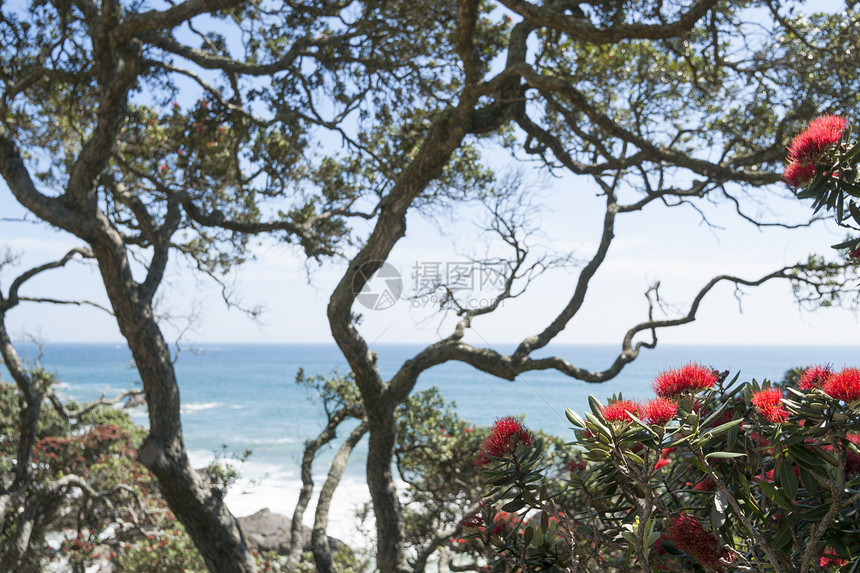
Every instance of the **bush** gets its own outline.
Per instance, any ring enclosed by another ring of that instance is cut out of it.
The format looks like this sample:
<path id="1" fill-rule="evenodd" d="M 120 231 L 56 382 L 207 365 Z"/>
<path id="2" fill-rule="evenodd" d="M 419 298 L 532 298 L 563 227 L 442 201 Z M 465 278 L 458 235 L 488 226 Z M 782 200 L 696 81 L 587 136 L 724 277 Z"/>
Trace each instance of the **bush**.
<path id="1" fill-rule="evenodd" d="M 491 456 L 483 469 L 485 503 L 482 513 L 471 522 L 469 539 L 484 547 L 492 571 L 606 570 L 611 571 L 813 571 L 857 564 L 860 541 L 856 525 L 860 508 L 860 370 L 848 368 L 836 373 L 825 367 L 811 367 L 782 384 L 727 381 L 727 374 L 693 364 L 659 374 L 653 385 L 658 397 L 644 404 L 614 396 L 604 405 L 589 396 L 590 410 L 582 416 L 567 410 L 577 442 L 589 464 L 584 469 L 573 468 L 562 486 L 545 475 L 543 443 L 498 423 L 493 430 L 506 446 Z"/>

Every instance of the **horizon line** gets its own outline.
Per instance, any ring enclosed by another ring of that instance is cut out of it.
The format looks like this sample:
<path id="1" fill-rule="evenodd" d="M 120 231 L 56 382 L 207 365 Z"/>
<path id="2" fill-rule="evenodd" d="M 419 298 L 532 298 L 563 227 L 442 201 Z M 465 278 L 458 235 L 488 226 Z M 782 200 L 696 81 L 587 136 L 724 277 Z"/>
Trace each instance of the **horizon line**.
<path id="1" fill-rule="evenodd" d="M 657 344 L 657 348 L 668 346 L 727 346 L 736 347 L 740 346 L 757 347 L 790 346 L 819 347 L 854 347 L 859 345 L 849 343 L 805 342 L 775 342 L 771 343 L 761 342 L 666 342 Z M 318 345 L 337 346 L 333 340 L 327 341 L 266 341 L 262 342 L 232 341 L 206 341 L 186 342 L 182 343 L 188 349 L 197 345 L 244 345 L 248 346 L 281 345 Z M 127 345 L 126 340 L 90 341 L 58 340 L 40 342 L 42 344 L 119 345 Z M 544 348 L 555 346 L 598 346 L 621 345 L 617 341 L 609 342 L 599 341 L 597 342 L 561 342 L 551 343 Z M 377 343 L 371 346 L 411 346 L 432 344 L 433 342 L 413 341 L 405 342 L 385 342 Z M 495 341 L 485 342 L 485 346 L 510 345 L 518 345 L 521 341 Z M 31 340 L 13 340 L 13 344 L 38 344 Z M 168 346 L 174 346 L 175 342 L 168 342 Z"/>

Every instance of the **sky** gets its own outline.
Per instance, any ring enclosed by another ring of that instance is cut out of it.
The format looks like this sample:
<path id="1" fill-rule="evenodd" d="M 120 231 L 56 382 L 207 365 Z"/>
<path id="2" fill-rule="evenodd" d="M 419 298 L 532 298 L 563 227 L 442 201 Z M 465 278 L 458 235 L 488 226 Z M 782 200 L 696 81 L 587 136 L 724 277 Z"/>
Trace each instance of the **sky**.
<path id="1" fill-rule="evenodd" d="M 688 207 L 667 208 L 655 203 L 641 212 L 620 217 L 608 258 L 591 283 L 583 309 L 557 338 L 558 343 L 619 343 L 629 327 L 647 318 L 646 289 L 659 280 L 666 313 L 655 318 L 683 315 L 697 292 L 712 276 L 728 273 L 752 280 L 814 252 L 835 256 L 829 246 L 842 240 L 845 234 L 832 223 L 819 223 L 808 229 L 760 229 L 738 218 L 730 204 L 702 205 L 711 225 L 704 224 L 699 213 Z M 346 266 L 343 259 L 308 265 L 297 249 L 264 238 L 253 250 L 254 259 L 228 278 L 234 302 L 264 310 L 257 321 L 223 303 L 220 286 L 174 258 L 158 297 L 156 312 L 165 317 L 163 328 L 171 341 L 184 331 L 184 340 L 203 342 L 332 342 L 325 311 L 328 298 Z M 416 292 L 416 281 L 429 277 L 433 269 L 461 271 L 470 256 L 504 253 L 481 228 L 487 214 L 477 205 L 460 205 L 432 214 L 416 212 L 409 217 L 407 236 L 397 245 L 389 261 L 401 278 L 402 291 L 396 303 L 379 310 L 356 304 L 354 310 L 362 314 L 360 330 L 370 344 L 413 342 L 429 343 L 451 332 L 453 314 L 439 312 L 431 299 L 410 299 Z M 732 286 L 721 284 L 704 300 L 694 324 L 658 331 L 661 343 L 712 344 L 853 344 L 858 338 L 858 316 L 838 308 L 804 312 L 794 303 L 789 285 L 782 281 L 747 290 L 740 300 Z M 537 232 L 529 240 L 541 249 L 582 261 L 592 256 L 599 236 L 603 205 L 589 179 L 575 177 L 551 178 L 527 164 L 519 166 L 532 194 L 531 207 L 525 210 Z M 573 291 L 578 269 L 569 267 L 549 270 L 532 282 L 524 295 L 505 302 L 494 314 L 476 319 L 465 339 L 476 344 L 512 343 L 539 332 L 562 310 Z M 112 317 L 96 309 L 73 306 L 23 304 L 11 312 L 7 322 L 15 338 L 34 336 L 50 342 L 122 342 Z M 21 256 L 21 267 L 0 269 L 0 288 L 6 289 L 14 276 L 25 269 L 57 258 L 79 243 L 72 236 L 31 221 L 15 221 L 26 214 L 0 180 L 0 250 L 9 249 Z M 108 303 L 93 264 L 73 264 L 30 281 L 23 294 Z M 767 220 L 796 222 L 810 218 L 809 202 L 778 198 L 786 192 L 779 185 L 751 192 L 750 200 Z M 477 285 L 473 291 L 459 293 L 472 305 L 485 305 L 494 292 L 490 286 Z M 377 277 L 370 282 L 370 295 L 381 293 L 387 283 Z M 487 265 L 476 269 L 492 283 L 494 269 Z M 496 160 L 499 171 L 511 168 L 508 160 Z M 191 101 L 198 96 L 188 93 L 180 99 Z"/>
<path id="2" fill-rule="evenodd" d="M 752 279 L 802 259 L 810 252 L 827 253 L 845 234 L 831 223 L 819 223 L 806 230 L 759 229 L 738 219 L 729 205 L 706 206 L 709 227 L 692 208 L 655 206 L 619 219 L 614 242 L 605 263 L 593 280 L 582 310 L 556 340 L 561 343 L 619 343 L 629 327 L 647 318 L 646 288 L 659 279 L 668 317 L 685 313 L 694 295 L 713 276 L 726 273 Z M 187 264 L 174 260 L 158 298 L 157 313 L 169 317 L 164 328 L 170 341 L 189 325 L 183 340 L 201 342 L 332 342 L 325 314 L 327 301 L 345 266 L 340 260 L 309 266 L 295 248 L 264 240 L 254 250 L 255 259 L 229 277 L 234 302 L 264 310 L 257 321 L 223 303 L 220 286 L 193 271 Z M 430 299 L 411 299 L 421 278 L 431 277 L 434 270 L 462 281 L 476 280 L 473 290 L 459 292 L 469 304 L 481 306 L 493 295 L 494 266 L 479 267 L 475 276 L 462 274 L 469 255 L 504 252 L 481 230 L 486 218 L 483 208 L 463 205 L 436 215 L 412 214 L 406 237 L 394 250 L 390 262 L 401 278 L 402 294 L 395 304 L 379 304 L 376 310 L 357 303 L 353 309 L 363 315 L 360 330 L 369 343 L 431 342 L 450 333 L 453 314 L 439 312 Z M 853 344 L 858 336 L 857 316 L 837 308 L 805 313 L 794 303 L 789 285 L 782 281 L 747 290 L 739 302 L 731 285 L 721 285 L 706 298 L 694 323 L 657 332 L 661 343 L 690 344 Z M 553 252 L 582 260 L 592 255 L 600 232 L 601 204 L 587 178 L 548 179 L 535 171 L 526 172 L 534 192 L 534 207 L 527 210 L 537 230 L 530 242 Z M 537 277 L 522 297 L 506 301 L 493 315 L 477 318 L 465 340 L 478 344 L 511 343 L 541 331 L 563 307 L 573 292 L 578 268 L 557 268 Z M 9 315 L 10 331 L 17 339 L 34 336 L 50 342 L 122 342 L 112 317 L 97 309 L 24 303 Z M 0 287 L 7 288 L 15 272 L 59 257 L 78 242 L 69 235 L 36 223 L 0 221 L 0 245 L 21 255 L 21 266 L 0 273 Z M 107 302 L 94 265 L 75 264 L 44 275 L 27 284 L 26 295 Z M 763 190 L 759 191 L 770 220 L 797 221 L 809 216 L 808 204 L 795 200 L 778 200 Z M 6 187 L 0 185 L 0 218 L 13 219 L 25 215 Z M 385 279 L 372 278 L 369 294 L 381 294 L 386 286 Z"/>

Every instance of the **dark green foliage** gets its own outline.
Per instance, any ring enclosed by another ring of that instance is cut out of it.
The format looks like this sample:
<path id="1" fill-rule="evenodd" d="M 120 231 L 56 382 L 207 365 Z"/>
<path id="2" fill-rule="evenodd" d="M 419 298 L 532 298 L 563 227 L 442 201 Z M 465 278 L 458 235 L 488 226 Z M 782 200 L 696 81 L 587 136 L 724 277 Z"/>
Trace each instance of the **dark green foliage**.
<path id="1" fill-rule="evenodd" d="M 478 532 L 491 527 L 494 507 L 515 512 L 526 525 L 495 545 L 498 571 L 545 570 L 577 564 L 587 570 L 602 564 L 614 571 L 643 571 L 679 567 L 686 571 L 712 570 L 705 565 L 727 571 L 736 565 L 756 571 L 814 571 L 829 558 L 844 564 L 854 564 L 860 551 L 860 539 L 855 526 L 860 508 L 860 454 L 855 446 L 860 439 L 857 403 L 844 403 L 820 390 L 801 391 L 789 383 L 800 376 L 792 376 L 785 387 L 777 387 L 777 401 L 787 413 L 785 422 L 771 422 L 753 400 L 768 384 L 731 382 L 677 398 L 678 414 L 667 426 L 648 425 L 636 419 L 629 422 L 607 422 L 602 415 L 603 408 L 597 400 L 585 417 L 569 411 L 577 444 L 590 462 L 585 472 L 571 474 L 570 487 L 562 491 L 544 477 L 539 464 L 540 446 L 534 445 L 520 448 L 484 472 L 484 493 L 493 504 L 475 525 Z M 539 514 L 541 524 L 554 514 L 559 530 L 550 546 L 529 530 Z M 860 376 L 849 373 L 846 384 L 860 383 Z"/>

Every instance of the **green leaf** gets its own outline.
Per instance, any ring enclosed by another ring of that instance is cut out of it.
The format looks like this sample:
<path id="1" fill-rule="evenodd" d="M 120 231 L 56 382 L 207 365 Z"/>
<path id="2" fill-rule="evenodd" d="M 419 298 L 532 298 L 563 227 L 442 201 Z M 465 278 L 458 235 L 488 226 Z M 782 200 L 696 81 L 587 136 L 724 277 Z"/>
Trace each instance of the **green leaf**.
<path id="1" fill-rule="evenodd" d="M 632 460 L 640 466 L 644 466 L 645 464 L 643 459 L 639 456 L 630 451 L 627 451 L 623 453 L 625 457 Z"/>
<path id="2" fill-rule="evenodd" d="M 760 480 L 758 483 L 765 495 L 778 506 L 788 511 L 794 511 L 795 507 L 791 501 L 784 493 L 780 491 L 772 484 L 764 480 Z"/>
<path id="3" fill-rule="evenodd" d="M 831 248 L 838 249 L 847 249 L 852 250 L 860 246 L 860 238 L 852 238 L 840 243 L 831 246 Z"/>
<path id="4" fill-rule="evenodd" d="M 787 446 L 788 456 L 800 465 L 813 468 L 817 467 L 824 468 L 826 464 L 821 458 L 808 450 L 805 446 L 797 444 Z"/>
<path id="5" fill-rule="evenodd" d="M 822 504 L 803 513 L 803 519 L 807 521 L 814 522 L 819 522 L 826 515 L 830 508 L 830 504 Z"/>
<path id="6" fill-rule="evenodd" d="M 808 471 L 801 466 L 799 466 L 799 471 L 802 483 L 806 492 L 806 496 L 811 496 L 816 493 L 818 488 L 817 483 L 813 475 Z"/>
<path id="7" fill-rule="evenodd" d="M 736 444 L 739 432 L 739 427 L 734 427 L 729 430 L 727 437 L 727 442 L 726 446 L 730 450 L 734 448 Z"/>
<path id="8" fill-rule="evenodd" d="M 854 220 L 860 225 L 860 211 L 853 200 L 849 202 L 849 210 Z"/>
<path id="9" fill-rule="evenodd" d="M 611 432 L 601 421 L 598 417 L 588 412 L 585 413 L 587 419 L 596 428 L 598 432 L 607 436 L 611 436 Z"/>
<path id="10" fill-rule="evenodd" d="M 728 407 L 730 401 L 724 401 L 721 405 L 708 416 L 700 425 L 703 427 L 708 427 L 720 417 L 725 411 Z"/>
<path id="11" fill-rule="evenodd" d="M 720 459 L 728 459 L 741 457 L 745 457 L 747 455 L 744 453 L 719 451 L 717 452 L 711 452 L 704 457 L 707 459 L 711 459 L 715 458 Z"/>
<path id="12" fill-rule="evenodd" d="M 578 414 L 569 408 L 565 409 L 565 414 L 569 421 L 575 426 L 581 428 L 586 428 L 585 422 Z"/>
<path id="13" fill-rule="evenodd" d="M 786 459 L 782 458 L 778 463 L 779 477 L 780 484 L 784 490 L 789 499 L 793 501 L 796 497 L 798 487 L 798 483 L 792 466 Z"/>
<path id="14" fill-rule="evenodd" d="M 726 423 L 706 432 L 705 431 L 705 435 L 710 435 L 710 437 L 715 437 L 727 432 L 732 429 L 738 427 L 743 421 L 743 417 Z"/>
<path id="15" fill-rule="evenodd" d="M 514 512 L 518 511 L 527 505 L 522 497 L 517 497 L 506 504 L 500 508 L 504 511 L 509 512 Z"/>
<path id="16" fill-rule="evenodd" d="M 788 519 L 784 517 L 780 521 L 777 530 L 772 542 L 774 548 L 780 551 L 787 550 L 790 546 L 792 542 L 791 528 L 788 523 Z"/>
<path id="17" fill-rule="evenodd" d="M 594 415 L 602 419 L 602 406 L 598 400 L 593 396 L 589 394 L 588 399 L 589 405 Z"/>
<path id="18" fill-rule="evenodd" d="M 525 530 L 523 534 L 523 539 L 525 544 L 528 545 L 531 541 L 535 534 L 535 529 L 533 525 L 529 525 Z"/>
<path id="19" fill-rule="evenodd" d="M 860 153 L 860 142 L 856 142 L 852 147 L 847 150 L 842 158 L 841 163 L 846 164 L 850 164 Z"/>
<path id="20" fill-rule="evenodd" d="M 645 423 L 635 416 L 632 412 L 628 412 L 628 414 L 633 421 L 635 423 L 644 429 L 655 438 L 659 438 L 659 435 L 655 432 Z"/>
<path id="21" fill-rule="evenodd" d="M 634 537 L 632 533 L 628 531 L 623 531 L 620 535 L 632 545 L 635 545 L 635 542 Z"/>
<path id="22" fill-rule="evenodd" d="M 660 536 L 662 534 L 659 532 L 653 532 L 645 538 L 645 543 L 646 547 L 649 547 L 653 545 Z"/>

